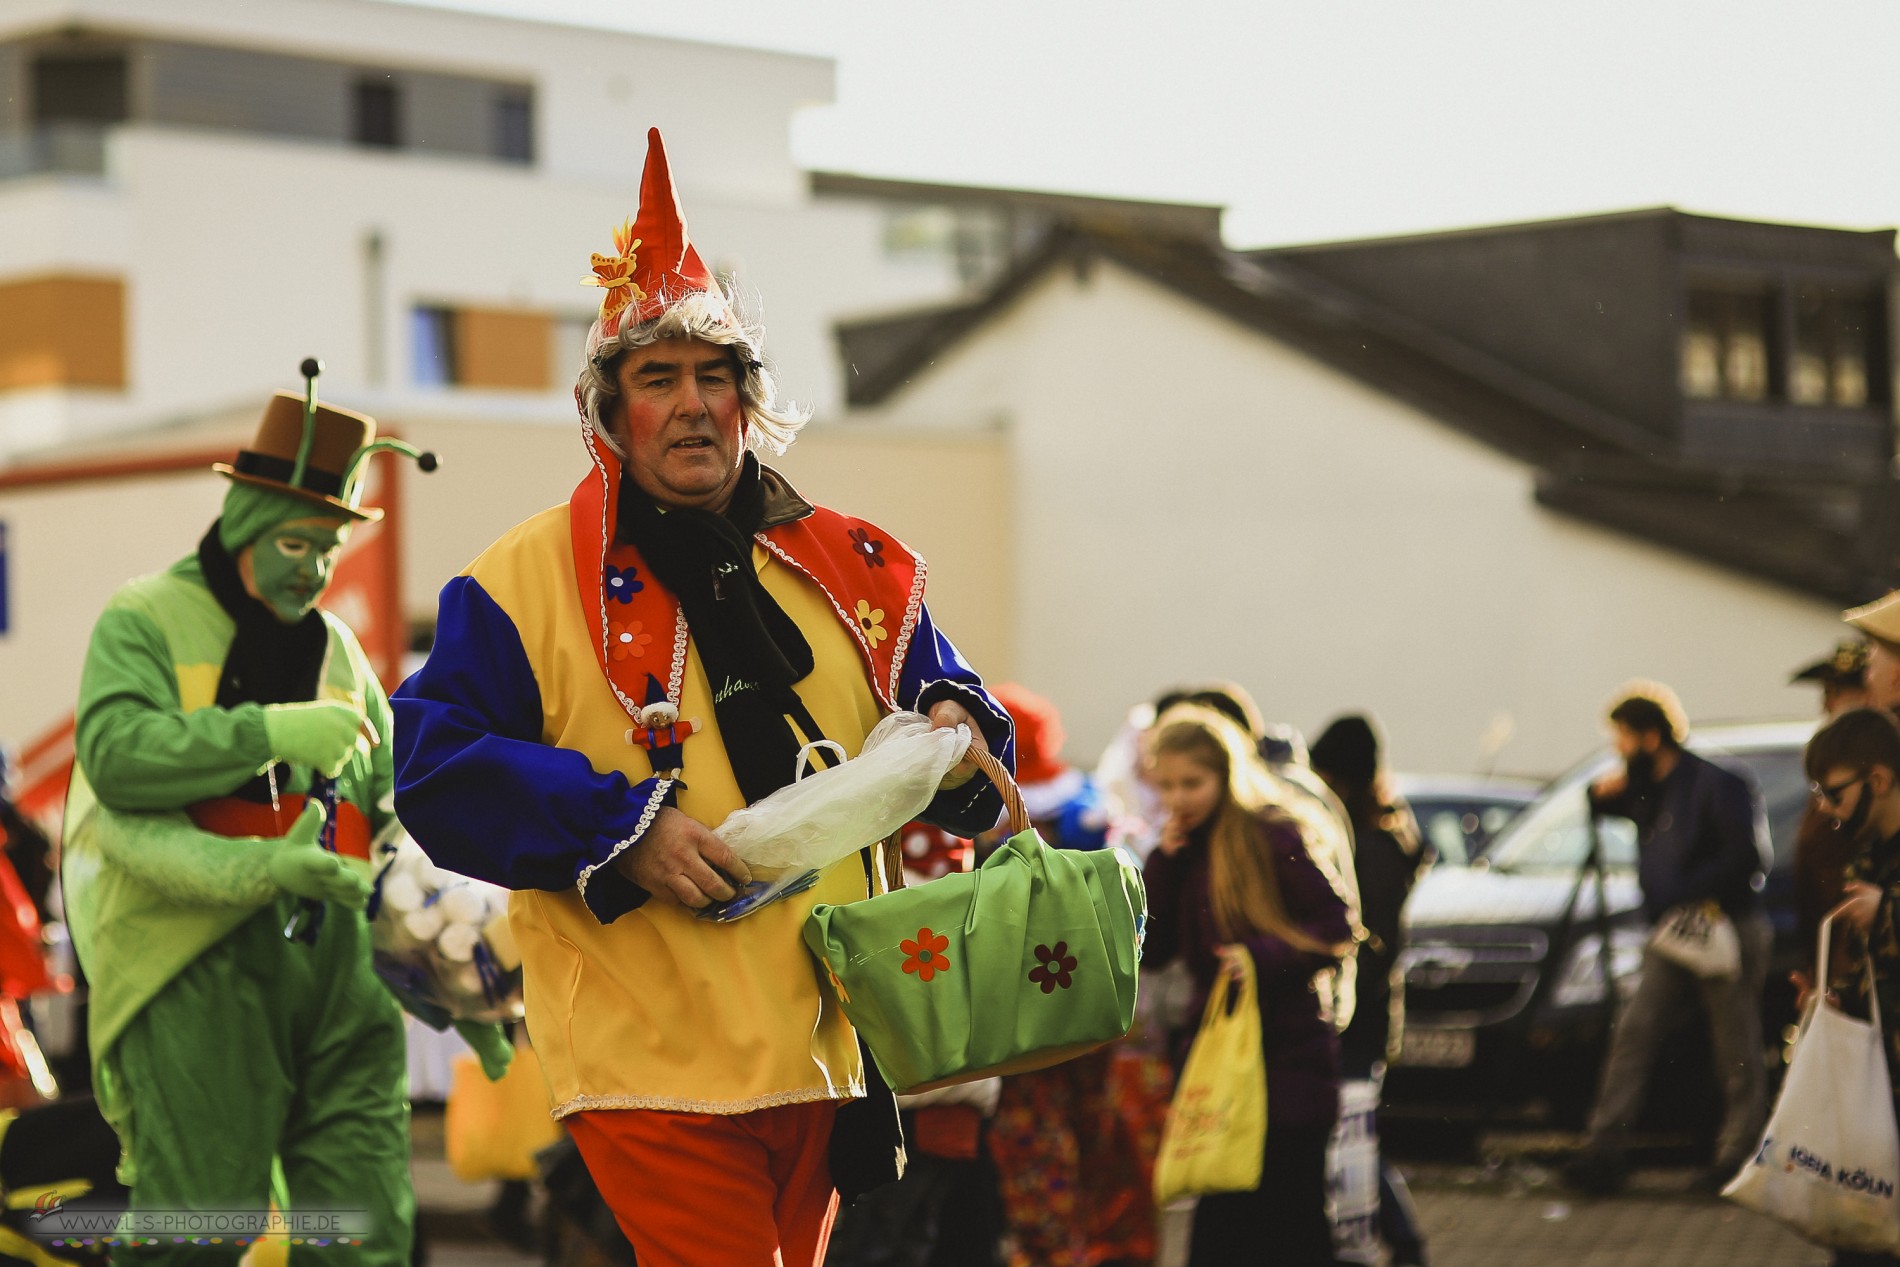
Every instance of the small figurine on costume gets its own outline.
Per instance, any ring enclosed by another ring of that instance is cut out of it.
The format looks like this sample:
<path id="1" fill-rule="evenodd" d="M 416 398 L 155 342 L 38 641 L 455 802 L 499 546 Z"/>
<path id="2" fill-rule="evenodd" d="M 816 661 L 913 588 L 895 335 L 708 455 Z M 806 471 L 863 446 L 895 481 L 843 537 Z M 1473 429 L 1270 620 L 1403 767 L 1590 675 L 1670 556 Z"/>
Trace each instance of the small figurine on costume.
<path id="1" fill-rule="evenodd" d="M 413 1232 L 404 1032 L 398 1005 L 374 972 L 365 907 L 372 840 L 390 824 L 393 780 L 388 702 L 357 639 L 338 618 L 317 608 L 352 528 L 382 514 L 359 505 L 368 458 L 394 450 L 433 470 L 435 459 L 395 440 L 375 440 L 373 419 L 317 402 L 313 359 L 305 361 L 305 396 L 279 392 L 267 405 L 254 445 L 214 469 L 231 481 L 220 516 L 192 553 L 163 572 L 129 581 L 113 595 L 92 633 L 82 676 L 61 880 L 73 941 L 90 981 L 89 1034 L 98 1107 L 118 1135 L 133 1211 L 311 1209 L 364 1211 L 365 1226 L 318 1250 L 293 1245 L 290 1257 L 333 1264 L 407 1264 Z M 170 1240 L 114 1252 L 139 1263 L 237 1261 L 245 1246 L 176 1244 Z M 496 1026 L 464 1029 L 496 1077 L 510 1052 Z"/>
<path id="2" fill-rule="evenodd" d="M 680 720 L 678 706 L 670 701 L 658 679 L 649 673 L 644 704 L 635 717 L 637 725 L 628 731 L 629 742 L 647 750 L 653 774 L 659 778 L 679 780 L 684 772 L 684 741 L 699 729 L 699 720 Z"/>

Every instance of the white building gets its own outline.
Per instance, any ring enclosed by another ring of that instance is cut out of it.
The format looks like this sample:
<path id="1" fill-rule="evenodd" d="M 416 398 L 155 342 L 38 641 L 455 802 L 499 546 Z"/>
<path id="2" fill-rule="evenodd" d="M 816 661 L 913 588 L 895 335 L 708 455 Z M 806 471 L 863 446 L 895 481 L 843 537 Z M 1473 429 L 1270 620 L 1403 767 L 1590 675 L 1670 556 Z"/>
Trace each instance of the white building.
<path id="1" fill-rule="evenodd" d="M 168 565 L 215 514 L 222 480 L 169 468 L 180 454 L 232 449 L 246 440 L 269 391 L 294 386 L 303 356 L 324 358 L 323 393 L 444 454 L 437 476 L 410 481 L 403 527 L 403 615 L 426 628 L 437 589 L 508 525 L 566 496 L 585 467 L 571 392 L 582 340 L 601 293 L 583 283 L 590 253 L 608 247 L 612 226 L 634 214 L 648 126 L 662 127 L 695 240 L 759 311 L 786 395 L 815 409 L 811 438 L 791 460 L 816 487 L 885 522 L 945 563 L 939 599 L 983 627 L 985 595 L 953 578 L 995 571 L 954 565 L 968 551 L 1002 552 L 994 512 L 979 531 L 943 526 L 901 486 L 897 450 L 819 434 L 841 411 L 845 373 L 833 335 L 839 318 L 958 298 L 1002 264 L 1036 209 L 998 212 L 951 190 L 801 172 L 789 156 L 793 112 L 832 98 L 830 61 L 365 0 L 178 0 L 16 0 L 0 9 L 0 484 L 0 677 L 0 737 L 27 739 L 70 709 L 87 632 L 107 594 L 127 577 Z M 930 468 L 998 470 L 993 436 L 931 446 Z M 72 468 L 152 458 L 157 472 L 129 481 L 72 480 Z"/>
<path id="2" fill-rule="evenodd" d="M 0 11 L 0 456 L 245 405 L 291 380 L 302 356 L 323 355 L 326 394 L 385 413 L 419 400 L 436 409 L 471 391 L 473 411 L 566 418 L 578 343 L 600 294 L 581 285 L 589 253 L 608 246 L 611 227 L 633 214 L 647 127 L 663 128 L 692 226 L 714 265 L 766 300 L 773 351 L 793 397 L 834 413 L 840 393 L 829 324 L 839 315 L 953 296 L 960 285 L 949 250 L 885 250 L 887 207 L 867 199 L 815 199 L 787 147 L 793 112 L 832 99 L 830 61 L 364 0 L 198 0 L 154 6 L 141 0 L 13 0 Z"/>

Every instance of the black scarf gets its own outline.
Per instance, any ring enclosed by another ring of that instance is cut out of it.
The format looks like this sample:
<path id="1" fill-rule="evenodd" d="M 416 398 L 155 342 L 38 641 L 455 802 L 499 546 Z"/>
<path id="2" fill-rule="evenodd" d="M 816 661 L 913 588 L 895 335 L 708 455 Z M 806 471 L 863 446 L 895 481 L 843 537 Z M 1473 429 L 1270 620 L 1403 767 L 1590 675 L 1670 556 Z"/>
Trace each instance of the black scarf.
<path id="1" fill-rule="evenodd" d="M 226 709 L 247 702 L 266 704 L 310 701 L 316 697 L 329 638 L 323 616 L 313 607 L 295 625 L 282 623 L 270 607 L 245 590 L 235 558 L 221 545 L 220 522 L 215 522 L 199 545 L 198 558 L 209 591 L 235 624 L 236 632 L 221 669 L 215 704 Z M 269 781 L 262 774 L 232 794 L 242 799 L 269 804 L 271 797 Z M 287 767 L 278 766 L 278 785 L 281 790 L 288 776 Z"/>
<path id="2" fill-rule="evenodd" d="M 631 477 L 622 476 L 617 507 L 617 536 L 640 552 L 656 579 L 678 598 L 714 695 L 714 709 L 737 784 L 749 805 L 791 782 L 801 743 L 824 738 L 792 686 L 813 672 L 813 653 L 803 634 L 763 586 L 752 563 L 753 536 L 763 525 L 765 491 L 755 456 L 747 454 L 725 514 L 690 508 L 662 511 Z"/>

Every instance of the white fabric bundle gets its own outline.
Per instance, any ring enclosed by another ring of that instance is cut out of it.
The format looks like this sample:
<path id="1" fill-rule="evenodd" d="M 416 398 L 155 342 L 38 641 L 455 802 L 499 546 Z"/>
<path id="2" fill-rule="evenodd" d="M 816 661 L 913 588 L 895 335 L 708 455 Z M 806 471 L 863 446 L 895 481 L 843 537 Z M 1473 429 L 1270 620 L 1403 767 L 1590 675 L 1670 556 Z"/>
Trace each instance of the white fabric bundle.
<path id="1" fill-rule="evenodd" d="M 508 890 L 435 867 L 407 835 L 378 845 L 378 896 L 371 931 L 377 970 L 401 998 L 441 1008 L 455 1019 L 493 1021 L 510 1019 L 521 1015 L 519 955 L 507 923 Z"/>
<path id="2" fill-rule="evenodd" d="M 729 816 L 715 831 L 747 865 L 768 868 L 823 868 L 887 837 L 920 814 L 936 794 L 945 775 L 961 760 L 971 740 L 967 727 L 936 728 L 920 713 L 899 712 L 882 719 L 867 737 L 858 757 L 806 777 L 806 753 L 801 753 L 798 781 Z"/>

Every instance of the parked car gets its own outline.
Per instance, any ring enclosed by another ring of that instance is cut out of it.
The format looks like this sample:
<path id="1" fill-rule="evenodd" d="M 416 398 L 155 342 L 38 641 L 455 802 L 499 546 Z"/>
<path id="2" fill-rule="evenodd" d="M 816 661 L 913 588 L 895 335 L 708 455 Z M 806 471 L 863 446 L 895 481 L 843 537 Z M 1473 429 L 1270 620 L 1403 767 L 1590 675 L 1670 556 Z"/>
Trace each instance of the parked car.
<path id="1" fill-rule="evenodd" d="M 1438 866 L 1466 867 L 1482 855 L 1501 830 L 1536 799 L 1542 785 L 1532 781 L 1508 778 L 1398 774 L 1393 777 L 1393 791 L 1410 806 L 1425 840 L 1434 847 Z"/>
<path id="2" fill-rule="evenodd" d="M 1624 998 L 1635 988 L 1647 932 L 1640 907 L 1634 824 L 1614 817 L 1597 820 L 1601 870 L 1592 867 L 1586 786 L 1616 761 L 1608 749 L 1593 754 L 1559 778 L 1501 833 L 1473 867 L 1436 869 L 1420 882 L 1407 909 L 1408 945 L 1400 961 L 1405 980 L 1406 1023 L 1402 1051 L 1386 1082 L 1388 1106 L 1395 1112 L 1477 1121 L 1531 1114 L 1567 1125 L 1580 1125 L 1594 1094 L 1611 1018 L 1605 974 Z M 1763 1005 L 1765 1054 L 1778 1059 L 1784 1027 L 1794 1019 L 1787 972 L 1797 965 L 1791 871 L 1791 849 L 1808 794 L 1801 757 L 1814 722 L 1711 726 L 1694 732 L 1689 748 L 1746 774 L 1762 792 L 1774 860 L 1764 891 L 1776 934 Z M 1653 1082 L 1652 1104 L 1672 1104 L 1685 1119 L 1706 1113 L 1716 1093 L 1706 1060 L 1706 1026 L 1691 1009 L 1683 1040 L 1692 1045 Z"/>

